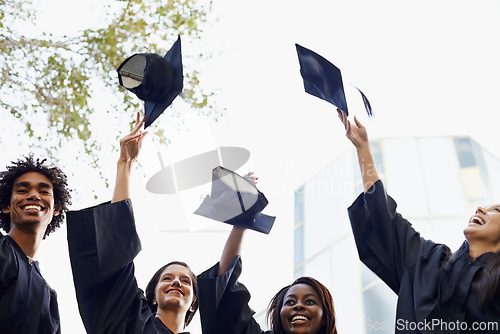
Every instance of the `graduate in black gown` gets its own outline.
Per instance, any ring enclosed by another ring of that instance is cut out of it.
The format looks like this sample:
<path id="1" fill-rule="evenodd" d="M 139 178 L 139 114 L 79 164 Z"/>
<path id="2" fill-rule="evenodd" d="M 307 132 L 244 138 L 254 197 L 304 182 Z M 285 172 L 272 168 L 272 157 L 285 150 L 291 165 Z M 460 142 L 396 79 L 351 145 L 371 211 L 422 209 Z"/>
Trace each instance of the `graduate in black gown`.
<path id="1" fill-rule="evenodd" d="M 390 287 L 398 296 L 395 325 L 396 333 L 500 333 L 500 204 L 478 207 L 464 228 L 465 240 L 462 246 L 454 253 L 446 246 L 423 238 L 396 210 L 397 204 L 385 191 L 384 186 L 378 176 L 371 153 L 366 129 L 355 117 L 353 125 L 341 110 L 337 109 L 338 115 L 346 130 L 346 135 L 356 148 L 365 191 L 357 198 L 348 211 L 360 259 Z"/>
<path id="2" fill-rule="evenodd" d="M 68 188 L 66 175 L 56 166 L 48 165 L 45 160 L 35 159 L 32 154 L 16 161 L 4 171 L 0 173 L 0 203 L 2 210 L 0 217 L 0 226 L 8 235 L 0 234 L 0 333 L 5 334 L 23 333 L 30 334 L 52 334 L 61 332 L 59 314 L 56 293 L 47 283 L 41 274 L 38 262 L 35 257 L 43 239 L 58 228 L 64 219 L 64 213 L 71 201 L 70 192 Z"/>
<path id="3" fill-rule="evenodd" d="M 297 333 L 320 334 L 337 334 L 333 299 L 327 288 L 315 279 L 308 277 L 302 277 L 280 290 L 270 302 L 267 314 L 271 330 L 264 332 L 253 317 L 255 312 L 249 307 L 250 294 L 244 285 L 238 281 L 242 268 L 240 253 L 241 244 L 246 230 L 243 225 L 251 226 L 252 222 L 245 222 L 245 224 L 237 224 L 232 229 L 226 243 L 219 263 L 198 276 L 200 307 L 200 315 L 202 324 L 203 334 L 282 334 Z M 257 178 L 251 173 L 244 177 L 255 185 Z"/>
<path id="4" fill-rule="evenodd" d="M 137 334 L 142 333 L 153 334 L 160 333 L 164 334 L 183 333 L 196 311 L 198 306 L 196 277 L 184 262 L 172 262 L 159 269 L 146 287 L 146 296 L 138 286 L 134 274 L 134 259 L 142 247 L 136 232 L 131 201 L 129 197 L 129 179 L 132 166 L 139 153 L 142 141 L 147 132 L 139 132 L 144 122 L 138 114 L 136 126 L 131 133 L 120 140 L 120 155 L 117 165 L 116 183 L 112 201 L 91 208 L 68 212 L 68 241 L 74 281 L 79 309 L 85 327 L 88 334 Z"/>

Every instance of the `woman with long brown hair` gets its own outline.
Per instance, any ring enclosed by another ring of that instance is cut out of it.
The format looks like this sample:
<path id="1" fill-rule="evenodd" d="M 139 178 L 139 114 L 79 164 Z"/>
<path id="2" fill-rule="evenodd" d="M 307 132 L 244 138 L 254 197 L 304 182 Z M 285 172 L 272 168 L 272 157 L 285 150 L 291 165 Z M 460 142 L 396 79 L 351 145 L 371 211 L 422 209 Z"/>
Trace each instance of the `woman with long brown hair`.
<path id="1" fill-rule="evenodd" d="M 350 122 L 345 113 L 337 108 L 338 116 L 345 128 L 347 138 L 352 142 L 356 149 L 364 187 L 364 191 L 354 202 L 348 210 L 350 220 L 360 259 L 390 287 L 398 296 L 395 324 L 396 333 L 455 333 L 464 332 L 499 333 L 500 326 L 500 204 L 479 207 L 469 220 L 464 230 L 465 240 L 459 250 L 452 252 L 447 246 L 423 238 L 401 214 L 396 211 L 397 205 L 394 199 L 387 194 L 384 186 L 378 175 L 371 152 L 366 128 L 354 116 L 354 124 Z"/>
<path id="2" fill-rule="evenodd" d="M 168 334 L 181 333 L 188 334 L 185 329 L 192 319 L 198 307 L 198 290 L 196 277 L 187 264 L 178 261 L 170 262 L 156 271 L 146 289 L 146 296 L 138 286 L 134 273 L 135 267 L 133 261 L 141 249 L 140 241 L 136 232 L 131 200 L 129 194 L 129 179 L 132 166 L 139 153 L 142 141 L 147 132 L 139 133 L 144 121 L 138 113 L 136 124 L 132 132 L 120 140 L 120 157 L 117 164 L 117 174 L 115 187 L 111 203 L 106 203 L 93 207 L 68 213 L 68 241 L 74 281 L 79 309 L 87 334 Z"/>

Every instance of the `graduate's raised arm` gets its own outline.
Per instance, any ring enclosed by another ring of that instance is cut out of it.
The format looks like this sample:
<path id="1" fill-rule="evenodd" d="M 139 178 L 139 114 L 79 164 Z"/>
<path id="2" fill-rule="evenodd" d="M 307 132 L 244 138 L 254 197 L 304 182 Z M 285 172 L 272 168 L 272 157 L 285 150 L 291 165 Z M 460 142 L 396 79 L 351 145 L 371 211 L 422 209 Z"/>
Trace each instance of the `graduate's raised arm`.
<path id="1" fill-rule="evenodd" d="M 354 115 L 354 125 L 349 121 L 347 115 L 341 110 L 337 108 L 338 116 L 342 122 L 346 131 L 346 137 L 352 142 L 355 147 L 357 152 L 358 160 L 365 192 L 369 190 L 373 184 L 379 180 L 379 178 L 370 148 L 368 136 L 366 128 L 359 122 Z"/>
<path id="2" fill-rule="evenodd" d="M 246 229 L 240 228 L 234 226 L 231 231 L 229 235 L 222 253 L 218 269 L 217 275 L 219 276 L 223 274 L 231 263 L 236 257 L 240 255 L 241 251 L 241 246 Z"/>
<path id="3" fill-rule="evenodd" d="M 148 132 L 139 132 L 144 122 L 144 117 L 141 120 L 140 113 L 137 113 L 136 125 L 130 133 L 124 137 L 120 139 L 120 155 L 117 164 L 117 170 L 114 193 L 112 199 L 113 203 L 124 200 L 130 197 L 129 188 L 130 173 L 133 164 L 136 160 L 141 148 L 143 139 Z"/>
<path id="4" fill-rule="evenodd" d="M 218 269 L 217 275 L 219 276 L 223 274 L 234 259 L 241 254 L 241 246 L 246 229 L 241 228 L 234 226 L 231 231 L 229 235 L 222 253 Z M 253 184 L 257 184 L 257 177 L 255 177 L 253 172 L 250 172 L 243 176 Z"/>

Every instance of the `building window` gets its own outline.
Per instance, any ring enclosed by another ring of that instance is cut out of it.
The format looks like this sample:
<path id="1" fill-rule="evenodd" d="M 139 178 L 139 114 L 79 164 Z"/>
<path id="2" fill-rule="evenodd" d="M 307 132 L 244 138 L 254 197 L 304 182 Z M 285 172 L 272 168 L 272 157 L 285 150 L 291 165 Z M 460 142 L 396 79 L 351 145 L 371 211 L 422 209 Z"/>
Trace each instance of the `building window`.
<path id="1" fill-rule="evenodd" d="M 470 138 L 466 137 L 459 138 L 454 139 L 457 154 L 460 168 L 460 178 L 465 195 L 470 205 L 470 210 L 485 203 L 488 195 L 487 186 L 484 181 L 485 175 L 487 179 L 487 174 L 481 154 L 480 148 L 477 147 Z"/>
<path id="2" fill-rule="evenodd" d="M 456 138 L 454 139 L 458 157 L 460 166 L 462 168 L 468 168 L 473 167 L 477 165 L 472 144 L 470 138 Z"/>
<path id="3" fill-rule="evenodd" d="M 294 201 L 295 199 L 294 208 L 295 213 L 294 216 L 294 273 L 295 277 L 302 276 L 304 263 L 304 198 L 304 188 L 302 187 L 295 192 Z"/>
<path id="4" fill-rule="evenodd" d="M 304 221 L 304 187 L 302 187 L 295 191 L 294 201 L 295 199 L 294 208 L 295 213 L 294 216 L 294 225 L 296 226 Z"/>

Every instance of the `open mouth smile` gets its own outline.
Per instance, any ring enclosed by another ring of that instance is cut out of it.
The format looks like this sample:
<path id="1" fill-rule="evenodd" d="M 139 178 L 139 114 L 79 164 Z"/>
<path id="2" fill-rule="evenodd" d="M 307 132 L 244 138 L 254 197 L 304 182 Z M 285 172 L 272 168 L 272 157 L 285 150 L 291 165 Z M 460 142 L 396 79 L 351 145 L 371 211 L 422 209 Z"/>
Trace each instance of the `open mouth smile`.
<path id="1" fill-rule="evenodd" d="M 309 318 L 303 315 L 295 315 L 291 317 L 291 322 L 294 323 L 296 322 L 301 323 L 309 320 Z"/>
<path id="2" fill-rule="evenodd" d="M 483 219 L 481 217 L 477 216 L 473 216 L 470 221 L 470 223 L 472 223 L 480 225 L 484 225 L 485 223 Z"/>
<path id="3" fill-rule="evenodd" d="M 169 293 L 176 293 L 182 295 L 184 295 L 182 291 L 178 289 L 169 289 L 165 292 L 168 294 Z"/>
<path id="4" fill-rule="evenodd" d="M 44 207 L 40 206 L 42 205 L 31 204 L 27 204 L 21 207 L 23 210 L 30 211 L 43 211 Z"/>

